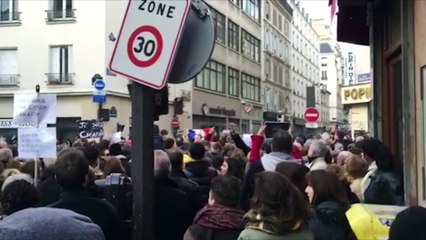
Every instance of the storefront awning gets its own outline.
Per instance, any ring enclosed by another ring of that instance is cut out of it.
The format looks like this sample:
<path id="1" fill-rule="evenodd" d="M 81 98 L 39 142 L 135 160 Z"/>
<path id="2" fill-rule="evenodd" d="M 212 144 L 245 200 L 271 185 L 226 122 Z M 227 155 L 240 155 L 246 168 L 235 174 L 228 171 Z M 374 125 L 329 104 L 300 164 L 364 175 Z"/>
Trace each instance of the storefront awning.
<path id="1" fill-rule="evenodd" d="M 366 2 L 362 0 L 339 0 L 338 3 L 339 8 L 337 15 L 337 41 L 344 42 L 363 45 L 370 45 L 369 36 L 369 27 L 367 24 L 367 9 Z"/>

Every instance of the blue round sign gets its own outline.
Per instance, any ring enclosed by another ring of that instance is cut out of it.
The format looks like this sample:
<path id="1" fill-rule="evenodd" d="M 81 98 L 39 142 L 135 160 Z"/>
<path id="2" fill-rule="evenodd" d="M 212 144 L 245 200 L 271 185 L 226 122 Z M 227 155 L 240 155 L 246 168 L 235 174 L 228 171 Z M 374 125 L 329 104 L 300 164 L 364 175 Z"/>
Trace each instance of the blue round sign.
<path id="1" fill-rule="evenodd" d="M 94 84 L 95 89 L 99 90 L 103 90 L 105 87 L 105 82 L 102 80 L 96 80 Z"/>

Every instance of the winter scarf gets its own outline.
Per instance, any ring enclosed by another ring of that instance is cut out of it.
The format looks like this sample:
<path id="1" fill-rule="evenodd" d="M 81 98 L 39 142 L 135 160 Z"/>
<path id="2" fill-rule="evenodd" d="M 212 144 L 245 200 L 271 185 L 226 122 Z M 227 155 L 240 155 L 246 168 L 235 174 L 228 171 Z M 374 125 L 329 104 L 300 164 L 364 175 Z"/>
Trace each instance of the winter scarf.
<path id="1" fill-rule="evenodd" d="M 234 208 L 228 207 L 221 205 L 216 205 L 212 206 L 208 205 L 202 209 L 198 212 L 194 219 L 194 223 L 206 228 L 213 229 L 223 230 L 234 229 L 243 229 L 244 227 L 242 223 L 244 216 L 244 211 Z"/>
<path id="2" fill-rule="evenodd" d="M 294 225 L 290 231 L 286 226 L 288 219 L 281 219 L 275 216 L 263 216 L 252 209 L 246 213 L 245 217 L 248 222 L 246 225 L 246 229 L 252 229 L 261 231 L 269 234 L 276 235 L 281 235 L 287 232 L 292 231 L 296 231 L 301 228 L 303 224 L 302 220 L 297 221 Z"/>

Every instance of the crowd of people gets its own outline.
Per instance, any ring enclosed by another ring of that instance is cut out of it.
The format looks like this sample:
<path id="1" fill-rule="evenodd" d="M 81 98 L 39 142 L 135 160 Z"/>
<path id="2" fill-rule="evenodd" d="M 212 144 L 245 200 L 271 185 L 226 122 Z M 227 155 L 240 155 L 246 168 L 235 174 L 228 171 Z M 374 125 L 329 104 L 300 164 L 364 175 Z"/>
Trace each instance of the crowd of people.
<path id="1" fill-rule="evenodd" d="M 332 135 L 326 133 L 309 136 L 293 136 L 287 131 L 277 131 L 271 139 L 264 138 L 266 127 L 262 126 L 250 139 L 244 139 L 234 130 L 220 134 L 211 131 L 205 136 L 199 134 L 191 138 L 182 135 L 172 136 L 166 131 L 155 131 L 154 142 L 154 177 L 153 182 L 154 196 L 154 235 L 157 240 L 286 240 L 298 239 L 333 240 L 348 240 L 357 239 L 345 212 L 355 203 L 394 205 L 404 205 L 403 177 L 397 161 L 387 147 L 377 139 L 368 137 L 357 137 L 354 142 L 342 132 L 337 131 Z M 96 141 L 77 140 L 72 143 L 59 143 L 57 159 L 18 159 L 16 147 L 0 142 L 0 239 L 22 240 L 27 239 L 92 239 L 123 240 L 130 239 L 132 211 L 132 182 L 131 167 L 132 161 L 149 161 L 149 159 L 131 159 L 131 140 L 122 139 L 122 141 Z M 426 209 L 419 207 L 410 207 L 398 215 L 390 230 L 390 240 L 423 239 L 426 233 L 422 225 L 426 217 Z"/>

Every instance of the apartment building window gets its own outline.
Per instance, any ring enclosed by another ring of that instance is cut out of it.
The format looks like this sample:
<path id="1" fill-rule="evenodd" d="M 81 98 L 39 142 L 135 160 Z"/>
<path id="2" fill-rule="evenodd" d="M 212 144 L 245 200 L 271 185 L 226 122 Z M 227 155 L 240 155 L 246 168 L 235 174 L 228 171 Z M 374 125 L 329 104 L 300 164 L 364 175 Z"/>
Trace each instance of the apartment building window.
<path id="1" fill-rule="evenodd" d="M 73 84 L 72 62 L 72 46 L 65 45 L 63 46 L 57 46 L 51 47 L 50 52 L 51 56 L 50 63 L 50 72 L 46 75 L 48 75 L 48 83 L 53 84 Z"/>
<path id="2" fill-rule="evenodd" d="M 289 22 L 287 20 L 283 20 L 285 21 L 284 28 L 284 33 L 288 38 L 289 36 L 288 37 L 289 34 Z"/>
<path id="3" fill-rule="evenodd" d="M 19 21 L 20 19 L 20 14 L 18 11 L 18 0 L 0 0 L 0 20 L 1 22 L 8 21 Z"/>
<path id="4" fill-rule="evenodd" d="M 240 0 L 229 0 L 229 1 L 238 6 L 240 6 Z"/>
<path id="5" fill-rule="evenodd" d="M 281 65 L 278 70 L 278 81 L 281 86 L 284 86 L 283 83 L 284 85 L 284 81 L 283 76 L 284 78 L 283 68 Z"/>
<path id="6" fill-rule="evenodd" d="M 0 86 L 4 86 L 17 85 L 18 83 L 17 59 L 17 50 L 15 49 L 9 49 L 1 50 L 0 48 Z"/>
<path id="7" fill-rule="evenodd" d="M 273 66 L 273 75 L 274 73 L 273 80 L 274 82 L 278 82 L 279 81 L 278 76 L 279 78 L 278 73 L 278 67 L 276 63 L 274 63 Z"/>
<path id="8" fill-rule="evenodd" d="M 241 5 L 243 12 L 244 12 L 252 18 L 258 22 L 260 22 L 260 16 L 259 18 L 260 12 L 260 7 L 259 9 L 260 3 L 259 5 L 259 0 L 243 0 L 241 1 Z"/>
<path id="9" fill-rule="evenodd" d="M 266 59 L 265 62 L 265 76 L 266 80 L 269 80 L 270 79 L 271 67 L 271 63 L 269 59 Z"/>
<path id="10" fill-rule="evenodd" d="M 225 44 L 225 16 L 214 9 L 210 7 L 213 19 L 215 20 L 216 26 L 216 41 L 218 41 Z"/>
<path id="11" fill-rule="evenodd" d="M 47 19 L 48 21 L 67 20 L 71 20 L 75 18 L 75 11 L 73 8 L 73 0 L 50 0 L 49 2 L 50 6 L 49 10 L 47 12 Z"/>
<path id="12" fill-rule="evenodd" d="M 328 79 L 327 76 L 327 71 L 321 71 L 321 80 L 327 80 Z"/>
<path id="13" fill-rule="evenodd" d="M 277 12 L 274 8 L 273 10 L 273 25 L 276 26 L 277 26 Z"/>
<path id="14" fill-rule="evenodd" d="M 259 102 L 260 100 L 260 79 L 254 77 L 244 73 L 242 73 L 241 80 L 241 94 L 242 98 Z"/>
<path id="15" fill-rule="evenodd" d="M 327 67 L 327 63 L 321 63 L 321 67 Z"/>
<path id="16" fill-rule="evenodd" d="M 228 20 L 228 47 L 229 47 L 237 51 L 239 51 L 239 26 L 230 20 Z"/>
<path id="17" fill-rule="evenodd" d="M 228 68 L 228 94 L 234 96 L 238 97 L 239 95 L 239 71 L 235 69 L 231 68 Z"/>
<path id="18" fill-rule="evenodd" d="M 242 45 L 242 54 L 249 58 L 258 62 L 260 62 L 260 40 L 256 38 L 244 30 L 242 30 L 241 47 Z"/>
<path id="19" fill-rule="evenodd" d="M 282 26 L 282 17 L 280 14 L 278 17 L 278 27 L 281 33 L 283 31 Z"/>
<path id="20" fill-rule="evenodd" d="M 206 89 L 222 93 L 224 93 L 225 71 L 225 65 L 224 65 L 212 60 L 210 60 L 202 72 L 197 75 L 195 83 L 197 87 Z"/>
<path id="21" fill-rule="evenodd" d="M 270 20 L 270 5 L 268 1 L 266 1 L 265 10 L 265 15 L 266 19 Z"/>
<path id="22" fill-rule="evenodd" d="M 288 68 L 286 68 L 285 73 L 285 86 L 290 89 L 291 87 L 290 76 L 290 72 Z"/>

